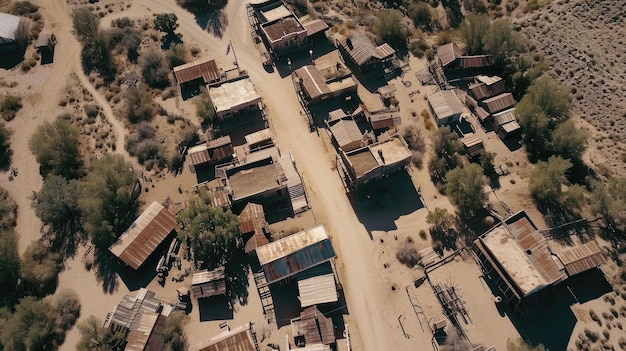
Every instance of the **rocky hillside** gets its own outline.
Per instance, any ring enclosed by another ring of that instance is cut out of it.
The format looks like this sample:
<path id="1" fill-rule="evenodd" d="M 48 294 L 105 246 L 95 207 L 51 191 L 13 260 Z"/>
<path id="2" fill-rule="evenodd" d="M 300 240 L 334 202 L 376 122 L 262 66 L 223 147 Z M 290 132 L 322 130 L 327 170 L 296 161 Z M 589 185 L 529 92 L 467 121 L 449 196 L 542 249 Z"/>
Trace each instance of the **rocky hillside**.
<path id="1" fill-rule="evenodd" d="M 540 10 L 528 15 L 521 21 L 522 31 L 536 48 L 552 63 L 551 74 L 562 81 L 571 88 L 574 104 L 574 114 L 589 122 L 596 130 L 591 133 L 590 151 L 592 155 L 589 160 L 602 171 L 602 167 L 616 175 L 626 173 L 626 8 L 623 0 L 590 1 L 586 0 L 558 0 L 553 2 Z"/>

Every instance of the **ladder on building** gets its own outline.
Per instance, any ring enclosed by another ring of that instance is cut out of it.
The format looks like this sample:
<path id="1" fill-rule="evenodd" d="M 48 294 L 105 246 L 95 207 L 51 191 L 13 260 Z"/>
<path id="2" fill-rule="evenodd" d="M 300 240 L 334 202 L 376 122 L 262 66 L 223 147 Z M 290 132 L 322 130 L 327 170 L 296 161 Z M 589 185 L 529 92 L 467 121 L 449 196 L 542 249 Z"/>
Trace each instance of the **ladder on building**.
<path id="1" fill-rule="evenodd" d="M 267 320 L 270 327 L 270 332 L 276 326 L 276 321 L 273 300 L 264 272 L 260 272 L 254 273 L 254 278 L 261 301 L 263 309 L 264 314 Z"/>

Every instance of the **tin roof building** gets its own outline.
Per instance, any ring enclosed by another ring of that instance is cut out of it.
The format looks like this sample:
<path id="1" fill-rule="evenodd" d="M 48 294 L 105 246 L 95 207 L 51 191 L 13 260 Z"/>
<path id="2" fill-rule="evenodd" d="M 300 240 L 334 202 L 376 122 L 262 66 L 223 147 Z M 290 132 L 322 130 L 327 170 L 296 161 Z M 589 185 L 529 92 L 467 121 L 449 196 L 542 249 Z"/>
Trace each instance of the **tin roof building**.
<path id="1" fill-rule="evenodd" d="M 226 331 L 212 338 L 197 344 L 195 348 L 196 351 L 257 351 L 259 350 L 255 331 L 252 324 L 248 323 L 235 329 Z"/>
<path id="2" fill-rule="evenodd" d="M 153 202 L 131 225 L 108 250 L 116 256 L 127 265 L 136 270 L 141 266 L 154 251 L 170 234 L 174 229 L 177 223 L 175 216 L 166 208 L 157 202 Z"/>
<path id="3" fill-rule="evenodd" d="M 220 295 L 226 295 L 226 286 L 225 269 L 221 267 L 214 270 L 204 270 L 193 272 L 192 279 L 191 291 L 194 297 L 199 298 L 203 298 Z"/>
<path id="4" fill-rule="evenodd" d="M 463 107 L 455 92 L 451 90 L 446 90 L 442 91 L 439 91 L 428 96 L 427 99 L 433 113 L 437 126 L 441 126 L 458 121 L 463 113 Z"/>

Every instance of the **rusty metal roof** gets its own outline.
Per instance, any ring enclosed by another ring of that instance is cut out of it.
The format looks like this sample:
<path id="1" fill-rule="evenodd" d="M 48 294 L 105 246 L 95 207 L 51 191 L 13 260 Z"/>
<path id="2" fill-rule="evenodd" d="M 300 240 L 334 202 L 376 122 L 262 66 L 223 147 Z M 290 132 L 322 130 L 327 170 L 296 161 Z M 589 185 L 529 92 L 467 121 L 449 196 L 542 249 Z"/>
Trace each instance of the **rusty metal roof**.
<path id="1" fill-rule="evenodd" d="M 195 349 L 197 351 L 258 351 L 258 347 L 254 333 L 253 327 L 250 323 L 235 329 L 221 333 L 220 335 L 205 341 L 197 345 Z"/>
<path id="2" fill-rule="evenodd" d="M 128 294 L 123 297 L 119 303 L 115 305 L 110 317 L 107 321 L 106 327 L 110 327 L 113 331 L 126 331 L 136 329 L 141 312 L 149 312 L 153 313 L 158 311 L 161 306 L 161 302 L 155 298 L 155 293 L 145 288 L 141 288 L 136 294 Z"/>
<path id="3" fill-rule="evenodd" d="M 140 312 L 140 317 L 135 329 L 131 330 L 128 336 L 125 351 L 157 351 L 161 349 L 164 339 L 164 333 L 167 317 L 153 312 Z"/>
<path id="4" fill-rule="evenodd" d="M 293 335 L 296 336 L 304 336 L 305 342 L 307 344 L 321 343 L 326 345 L 335 343 L 334 326 L 331 318 L 326 317 L 320 312 L 316 306 L 312 306 L 305 309 L 301 312 L 300 317 L 291 320 Z"/>
<path id="5" fill-rule="evenodd" d="M 268 284 L 284 279 L 307 269 L 313 267 L 330 260 L 336 256 L 328 235 L 323 225 L 318 226 L 293 234 L 258 248 L 257 249 L 257 255 L 264 271 Z"/>
<path id="6" fill-rule="evenodd" d="M 476 55 L 472 56 L 462 56 L 457 58 L 459 68 L 465 69 L 472 68 L 482 68 L 491 66 L 493 61 L 491 55 Z"/>
<path id="7" fill-rule="evenodd" d="M 274 42 L 278 41 L 287 36 L 295 33 L 306 32 L 306 30 L 300 23 L 293 15 L 291 15 L 284 17 L 280 18 L 273 21 L 262 24 L 261 26 L 269 41 Z"/>
<path id="8" fill-rule="evenodd" d="M 461 53 L 456 45 L 452 43 L 449 43 L 444 45 L 438 46 L 436 54 L 440 61 L 442 66 L 446 66 L 455 61 L 457 57 L 461 57 Z"/>
<path id="9" fill-rule="evenodd" d="M 112 253 L 125 263 L 134 269 L 138 269 L 150 255 L 172 231 L 177 224 L 175 216 L 167 209 L 157 202 L 153 202 L 132 224 L 109 249 Z"/>
<path id="10" fill-rule="evenodd" d="M 570 276 L 595 268 L 606 262 L 606 259 L 599 246 L 596 241 L 591 241 L 584 244 L 579 245 L 564 251 L 558 255 L 559 258 L 565 267 L 567 274 Z"/>
<path id="11" fill-rule="evenodd" d="M 173 70 L 176 80 L 180 84 L 202 78 L 205 84 L 218 81 L 221 79 L 221 75 L 214 59 L 208 58 L 198 60 L 174 67 Z"/>
<path id="12" fill-rule="evenodd" d="M 401 116 L 399 111 L 388 110 L 386 109 L 384 110 L 376 111 L 369 113 L 369 119 L 373 129 L 379 129 L 392 128 L 401 124 Z"/>
<path id="13" fill-rule="evenodd" d="M 240 230 L 242 234 L 247 233 L 253 232 L 255 227 L 263 227 L 266 222 L 264 210 L 262 205 L 257 204 L 250 202 L 245 207 L 239 215 Z"/>
<path id="14" fill-rule="evenodd" d="M 192 281 L 191 290 L 194 297 L 201 298 L 226 294 L 226 286 L 225 269 L 221 267 L 211 271 L 203 270 L 194 272 L 192 276 Z"/>
<path id="15" fill-rule="evenodd" d="M 485 100 L 481 102 L 482 107 L 488 112 L 492 114 L 514 107 L 515 103 L 516 103 L 511 93 L 504 93 Z"/>
<path id="16" fill-rule="evenodd" d="M 187 151 L 188 156 L 190 161 L 189 161 L 191 166 L 194 166 L 206 163 L 208 163 L 210 160 L 207 144 L 203 143 L 204 144 L 197 145 L 189 148 Z"/>
<path id="17" fill-rule="evenodd" d="M 500 77 L 494 76 L 490 77 L 484 76 L 480 76 L 475 79 L 477 79 L 477 83 L 472 84 L 468 87 L 468 91 L 471 96 L 477 100 L 488 98 L 501 94 L 505 92 L 505 82 Z"/>

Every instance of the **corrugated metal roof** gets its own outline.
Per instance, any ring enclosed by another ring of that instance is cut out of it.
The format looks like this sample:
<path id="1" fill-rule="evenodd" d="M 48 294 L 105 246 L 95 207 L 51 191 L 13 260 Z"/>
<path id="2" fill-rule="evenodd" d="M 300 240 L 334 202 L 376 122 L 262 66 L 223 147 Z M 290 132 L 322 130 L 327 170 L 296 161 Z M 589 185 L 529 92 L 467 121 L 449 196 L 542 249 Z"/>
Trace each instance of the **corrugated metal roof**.
<path id="1" fill-rule="evenodd" d="M 323 95 L 330 94 L 331 91 L 327 84 L 325 79 L 320 71 L 316 67 L 308 65 L 295 70 L 293 74 L 295 75 L 296 79 L 299 79 L 300 85 L 306 94 L 310 99 L 314 99 Z"/>
<path id="2" fill-rule="evenodd" d="M 195 349 L 198 351 L 257 351 L 257 344 L 253 335 L 253 328 L 250 323 L 232 330 L 224 332 L 213 338 L 197 345 Z"/>
<path id="3" fill-rule="evenodd" d="M 143 312 L 157 312 L 161 306 L 161 302 L 155 298 L 155 293 L 145 288 L 141 288 L 137 293 L 133 295 L 129 294 L 125 295 L 117 305 L 116 304 L 106 325 L 117 331 L 122 330 L 128 330 L 135 329 L 135 327 L 139 321 L 140 313 Z"/>
<path id="4" fill-rule="evenodd" d="M 336 255 L 323 224 L 315 227 L 299 232 L 257 248 L 257 255 L 264 271 L 268 284 L 281 280 L 302 271 L 325 262 L 335 257 Z"/>
<path id="5" fill-rule="evenodd" d="M 576 246 L 564 251 L 558 255 L 559 258 L 565 267 L 567 273 L 570 276 L 595 268 L 606 262 L 606 259 L 599 246 L 596 241 L 590 241 L 590 242 Z"/>
<path id="6" fill-rule="evenodd" d="M 108 249 L 117 257 L 135 270 L 139 268 L 150 255 L 172 231 L 177 224 L 175 216 L 167 209 L 157 202 L 153 202 L 133 223 L 120 237 L 117 242 Z"/>
<path id="7" fill-rule="evenodd" d="M 16 40 L 16 34 L 20 23 L 21 17 L 5 13 L 0 13 L 0 43 L 5 41 L 8 39 L 12 41 Z"/>
<path id="8" fill-rule="evenodd" d="M 307 32 L 307 36 L 311 36 L 324 31 L 328 29 L 329 27 L 323 20 L 319 19 L 311 21 L 304 23 L 303 24 L 303 25 Z"/>
<path id="9" fill-rule="evenodd" d="M 521 218 L 509 224 L 508 227 L 520 248 L 524 251 L 537 270 L 543 275 L 548 283 L 553 283 L 565 278 L 564 274 L 559 271 L 552 258 L 552 255 L 548 247 L 546 240 L 529 219 L 528 217 L 521 217 Z"/>
<path id="10" fill-rule="evenodd" d="M 332 122 L 336 120 L 337 120 L 348 117 L 348 115 L 342 109 L 338 109 L 330 112 L 329 113 L 329 121 Z"/>
<path id="11" fill-rule="evenodd" d="M 457 57 L 461 57 L 461 53 L 454 43 L 449 43 L 444 45 L 437 47 L 437 52 L 436 54 L 440 61 L 442 66 L 446 66 L 455 61 Z"/>
<path id="12" fill-rule="evenodd" d="M 504 93 L 485 100 L 480 103 L 486 111 L 492 114 L 514 107 L 515 101 L 511 93 Z"/>
<path id="13" fill-rule="evenodd" d="M 331 274 L 322 275 L 301 280 L 298 280 L 298 287 L 300 303 L 302 308 L 319 304 L 329 303 L 338 301 L 338 296 L 334 276 L 331 272 Z"/>
<path id="14" fill-rule="evenodd" d="M 347 146 L 355 142 L 360 142 L 362 139 L 362 135 L 360 130 L 354 119 L 348 118 L 336 121 L 330 128 L 332 134 L 340 148 Z M 356 148 L 360 146 L 360 143 L 359 145 L 351 149 Z M 349 150 L 343 150 L 346 151 L 351 151 Z"/>
<path id="15" fill-rule="evenodd" d="M 261 10 L 260 12 L 265 22 L 270 22 L 292 15 L 291 11 L 289 11 L 283 4 L 279 4 L 281 5 L 275 7 Z"/>
<path id="16" fill-rule="evenodd" d="M 331 349 L 330 345 L 318 344 L 308 344 L 304 347 L 299 347 L 296 349 L 293 350 L 295 351 L 331 351 Z"/>
<path id="17" fill-rule="evenodd" d="M 491 97 L 496 96 L 505 92 L 505 86 L 504 82 L 500 77 L 494 76 L 493 77 L 479 76 L 480 77 L 485 77 L 488 79 L 482 79 L 477 83 L 472 84 L 468 87 L 468 91 L 471 96 L 477 100 L 480 100 Z M 485 83 L 484 81 L 490 82 L 490 84 Z"/>
<path id="18" fill-rule="evenodd" d="M 496 125 L 500 126 L 513 121 L 516 121 L 515 112 L 514 114 L 515 108 L 513 108 L 498 113 L 493 115 L 494 121 Z"/>
<path id="19" fill-rule="evenodd" d="M 491 115 L 481 107 L 477 107 L 476 110 L 476 114 L 481 121 L 485 121 Z"/>
<path id="20" fill-rule="evenodd" d="M 140 312 L 139 321 L 135 329 L 131 330 L 128 336 L 127 340 L 127 344 L 124 350 L 127 351 L 144 351 L 147 345 L 154 328 L 160 315 L 159 313 L 144 312 Z"/>
<path id="21" fill-rule="evenodd" d="M 226 294 L 225 268 L 221 267 L 211 271 L 203 270 L 194 272 L 192 276 L 192 283 L 191 290 L 194 297 L 201 298 Z"/>
<path id="22" fill-rule="evenodd" d="M 467 151 L 470 156 L 473 157 L 483 153 L 484 149 L 484 147 L 482 139 L 475 137 L 466 137 L 461 139 L 461 140 Z"/>
<path id="23" fill-rule="evenodd" d="M 393 96 L 397 89 L 396 88 L 395 84 L 388 84 L 386 85 L 381 87 L 376 90 L 376 92 L 384 98 L 389 98 Z"/>
<path id="24" fill-rule="evenodd" d="M 442 90 L 444 91 L 439 91 L 428 96 L 428 101 L 435 114 L 435 118 L 438 120 L 443 120 L 453 116 L 462 114 L 463 110 L 462 105 L 455 92 L 451 90 Z"/>
<path id="25" fill-rule="evenodd" d="M 474 56 L 462 56 L 457 58 L 459 68 L 465 69 L 474 68 L 481 68 L 488 67 L 492 65 L 492 55 L 476 55 Z"/>
<path id="26" fill-rule="evenodd" d="M 173 69 L 176 80 L 179 84 L 185 83 L 197 79 L 202 78 L 205 84 L 212 82 L 218 81 L 221 79 L 221 75 L 214 59 L 209 58 L 205 58 L 174 67 Z"/>
<path id="27" fill-rule="evenodd" d="M 194 166 L 210 162 L 210 158 L 207 145 L 204 143 L 193 147 L 190 147 L 187 151 L 191 166 Z"/>
<path id="28" fill-rule="evenodd" d="M 233 158 L 235 151 L 231 142 L 230 136 L 224 136 L 208 142 L 207 149 L 208 147 L 209 160 L 216 163 Z"/>
<path id="29" fill-rule="evenodd" d="M 294 336 L 304 336 L 305 342 L 307 344 L 321 343 L 326 345 L 335 343 L 334 326 L 331 318 L 326 317 L 320 312 L 316 306 L 311 306 L 302 311 L 299 318 L 293 319 L 291 322 Z"/>
<path id="30" fill-rule="evenodd" d="M 505 131 L 506 134 L 511 133 L 520 129 L 521 129 L 521 127 L 517 121 L 511 121 L 500 126 L 501 129 Z"/>
<path id="31" fill-rule="evenodd" d="M 246 135 L 245 138 L 246 142 L 250 148 L 254 148 L 261 145 L 268 143 L 272 140 L 274 136 L 271 130 L 268 128 Z"/>
<path id="32" fill-rule="evenodd" d="M 369 114 L 369 118 L 373 129 L 379 129 L 392 128 L 396 126 L 401 124 L 401 116 L 399 111 L 381 110 L 379 111 L 374 111 Z"/>
<path id="33" fill-rule="evenodd" d="M 255 227 L 263 227 L 266 222 L 264 210 L 262 205 L 257 204 L 249 202 L 242 211 L 239 215 L 239 220 L 240 230 L 242 234 L 254 232 Z"/>
<path id="34" fill-rule="evenodd" d="M 359 31 L 354 31 L 346 38 L 342 38 L 339 42 L 343 47 L 346 52 L 350 55 L 357 65 L 363 65 L 371 59 L 383 60 L 396 53 L 394 49 L 386 43 L 377 47 L 371 41 L 365 34 Z"/>

